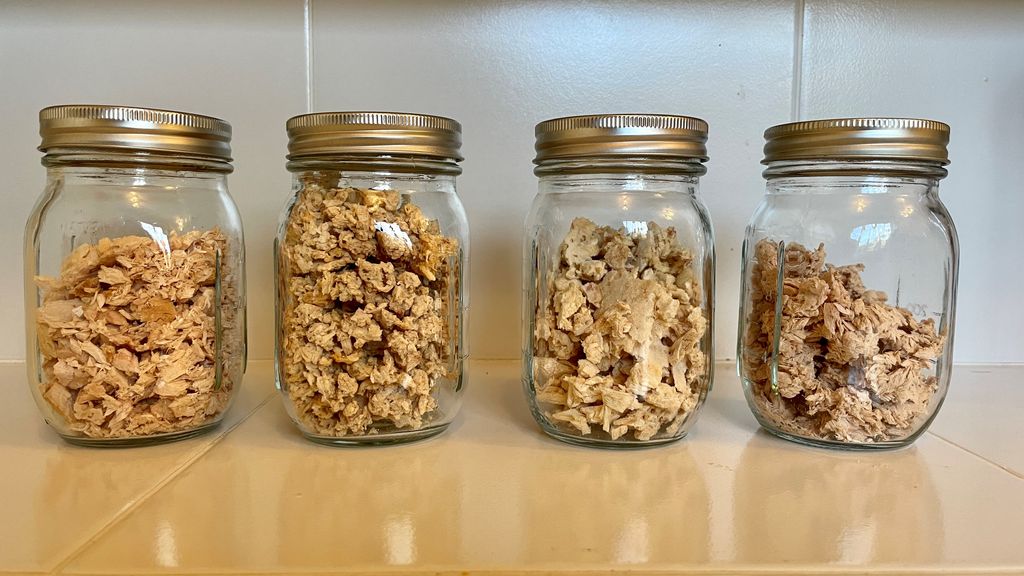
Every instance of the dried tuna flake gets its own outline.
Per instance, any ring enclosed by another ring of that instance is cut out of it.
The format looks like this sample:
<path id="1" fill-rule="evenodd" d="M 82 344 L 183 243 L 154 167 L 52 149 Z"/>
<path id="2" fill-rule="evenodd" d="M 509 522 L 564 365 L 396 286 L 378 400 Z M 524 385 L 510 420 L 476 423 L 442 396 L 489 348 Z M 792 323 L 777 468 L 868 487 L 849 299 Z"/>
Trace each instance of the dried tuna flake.
<path id="1" fill-rule="evenodd" d="M 329 437 L 361 436 L 399 429 L 418 430 L 439 418 L 437 397 L 444 378 L 457 379 L 458 374 L 448 374 L 458 327 L 452 333 L 449 318 L 461 304 L 451 298 L 453 283 L 459 279 L 459 241 L 439 233 L 440 226 L 413 203 L 414 195 L 404 196 L 396 191 L 324 186 L 326 178 L 307 178 L 289 214 L 281 248 L 283 299 L 283 357 L 285 388 L 300 425 L 309 432 Z"/>
<path id="2" fill-rule="evenodd" d="M 916 430 L 929 413 L 939 384 L 932 372 L 945 343 L 944 335 L 936 333 L 933 320 L 919 321 L 907 310 L 888 304 L 885 293 L 866 289 L 861 279 L 864 264 L 836 266 L 827 262 L 823 243 L 812 251 L 795 242 L 784 246 L 784 279 L 777 379 L 773 384 L 768 367 L 773 345 L 777 296 L 779 244 L 766 238 L 755 244 L 750 287 L 750 307 L 744 335 L 744 373 L 756 392 L 752 397 L 763 417 L 785 432 L 809 438 L 854 443 L 870 443 L 904 439 Z"/>
<path id="3" fill-rule="evenodd" d="M 687 415 L 694 411 L 706 382 L 704 348 L 705 323 L 697 281 L 683 280 L 697 278 L 689 252 L 679 245 L 675 229 L 648 222 L 645 234 L 629 234 L 626 230 L 600 226 L 586 218 L 576 218 L 558 249 L 559 257 L 543 278 L 545 299 L 537 304 L 533 345 L 535 393 L 549 420 L 569 433 L 586 436 L 600 434 L 614 441 L 632 434 L 631 441 L 646 441 L 658 437 L 675 437 Z"/>
<path id="4" fill-rule="evenodd" d="M 59 277 L 38 279 L 41 303 L 36 312 L 43 374 L 41 385 L 45 399 L 71 432 L 94 438 L 131 438 L 196 429 L 220 417 L 227 405 L 234 383 L 230 380 L 240 369 L 239 343 L 228 337 L 238 325 L 239 294 L 236 273 L 221 256 L 229 250 L 226 237 L 218 230 L 196 231 L 180 236 L 172 233 L 163 246 L 146 236 L 103 237 L 94 244 L 81 244 L 64 259 Z M 221 359 L 216 357 L 214 308 L 220 308 L 223 331 Z M 221 300 L 215 303 L 210 282 L 219 264 L 223 275 Z M 220 387 L 213 386 L 217 362 L 225 363 Z"/>

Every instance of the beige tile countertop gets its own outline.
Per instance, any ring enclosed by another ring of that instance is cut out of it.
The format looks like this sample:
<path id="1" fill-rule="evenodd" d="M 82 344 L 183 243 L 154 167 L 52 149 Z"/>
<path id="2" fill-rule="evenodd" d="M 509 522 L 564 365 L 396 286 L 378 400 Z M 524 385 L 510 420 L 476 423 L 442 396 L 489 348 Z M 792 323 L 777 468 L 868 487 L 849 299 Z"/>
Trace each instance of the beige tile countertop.
<path id="1" fill-rule="evenodd" d="M 635 452 L 575 448 L 546 438 L 533 423 L 523 399 L 515 361 L 472 362 L 470 385 L 461 415 L 445 435 L 411 445 L 347 449 L 329 448 L 306 442 L 292 427 L 273 388 L 270 362 L 251 363 L 241 397 L 222 427 L 209 436 L 157 447 L 110 450 L 77 448 L 62 443 L 38 418 L 20 365 L 0 365 L 0 398 L 7 417 L 0 420 L 0 503 L 0 573 L 136 574 L 413 573 L 672 573 L 1024 573 L 1024 418 L 1024 367 L 958 366 L 945 408 L 931 431 L 908 449 L 879 453 L 832 452 L 785 443 L 759 431 L 745 404 L 732 366 L 719 365 L 715 390 L 689 438 L 668 446 Z"/>

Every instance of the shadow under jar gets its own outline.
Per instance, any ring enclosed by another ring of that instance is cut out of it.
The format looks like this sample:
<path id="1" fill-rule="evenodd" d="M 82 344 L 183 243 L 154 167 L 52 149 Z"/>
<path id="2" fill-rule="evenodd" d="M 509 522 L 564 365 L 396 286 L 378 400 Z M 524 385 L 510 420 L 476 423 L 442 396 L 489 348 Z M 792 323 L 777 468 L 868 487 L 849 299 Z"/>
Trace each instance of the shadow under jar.
<path id="1" fill-rule="evenodd" d="M 466 302 L 464 296 L 469 247 L 467 218 L 456 192 L 456 177 L 460 172 L 461 126 L 452 119 L 414 114 L 366 112 L 336 112 L 303 115 L 288 120 L 289 170 L 293 175 L 293 194 L 283 214 L 275 246 L 277 318 L 277 384 L 291 418 L 309 440 L 331 445 L 378 444 L 415 440 L 438 434 L 448 427 L 460 407 L 464 381 Z"/>
<path id="2" fill-rule="evenodd" d="M 696 118 L 666 115 L 596 115 L 553 119 L 537 125 L 536 160 L 539 189 L 526 222 L 525 240 L 523 385 L 534 417 L 546 433 L 565 442 L 615 448 L 657 445 L 682 438 L 694 422 L 712 383 L 713 348 L 714 244 L 710 219 L 699 195 L 699 176 L 705 173 L 707 124 Z"/>
<path id="3" fill-rule="evenodd" d="M 908 445 L 927 429 L 942 403 L 950 380 L 959 248 L 954 224 L 938 196 L 938 183 L 946 174 L 949 126 L 929 120 L 878 118 L 853 118 L 792 123 L 767 129 L 765 151 L 767 192 L 749 224 L 744 241 L 738 363 L 748 403 L 762 427 L 786 439 L 819 446 L 856 449 L 893 448 Z"/>
<path id="4" fill-rule="evenodd" d="M 40 112 L 41 149 L 47 169 L 47 187 L 27 222 L 25 241 L 25 285 L 28 376 L 35 399 L 47 422 L 69 443 L 96 446 L 123 446 L 158 443 L 187 437 L 209 430 L 222 420 L 241 382 L 245 361 L 244 248 L 241 219 L 227 188 L 226 176 L 230 171 L 230 125 L 215 118 L 178 112 L 117 106 L 71 105 L 46 108 Z"/>

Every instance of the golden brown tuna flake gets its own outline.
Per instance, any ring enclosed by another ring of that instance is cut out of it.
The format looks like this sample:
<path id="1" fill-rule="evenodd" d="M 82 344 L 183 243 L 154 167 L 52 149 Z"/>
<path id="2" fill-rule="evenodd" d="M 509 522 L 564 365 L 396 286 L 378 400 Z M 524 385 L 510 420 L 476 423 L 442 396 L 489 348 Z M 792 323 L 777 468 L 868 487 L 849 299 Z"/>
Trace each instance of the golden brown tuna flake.
<path id="1" fill-rule="evenodd" d="M 437 220 L 427 219 L 418 207 L 395 191 L 326 188 L 309 181 L 299 193 L 287 224 L 281 291 L 286 295 L 283 313 L 283 376 L 297 419 L 313 433 L 330 436 L 373 434 L 388 429 L 422 429 L 437 406 L 436 380 L 457 370 L 453 336 L 458 333 L 448 319 L 459 318 L 453 302 L 459 247 L 456 239 L 441 235 Z"/>
<path id="2" fill-rule="evenodd" d="M 64 261 L 58 278 L 36 278 L 43 297 L 36 316 L 43 375 L 41 384 L 44 397 L 73 432 L 96 438 L 126 438 L 176 432 L 197 428 L 217 418 L 227 406 L 232 387 L 228 368 L 221 384 L 216 382 L 215 322 L 217 258 L 226 248 L 225 236 L 218 230 L 172 235 L 159 244 L 149 237 L 133 236 L 100 239 L 96 244 L 81 244 Z M 220 299 L 226 325 L 234 321 L 232 296 Z"/>
<path id="3" fill-rule="evenodd" d="M 745 371 L 753 386 L 753 396 L 763 417 L 784 431 L 811 438 L 866 443 L 905 438 L 928 412 L 929 403 L 937 388 L 937 380 L 930 371 L 943 349 L 944 336 L 937 334 L 933 319 L 918 321 L 908 310 L 886 304 L 885 293 L 866 289 L 861 280 L 862 264 L 839 266 L 827 264 L 823 243 L 814 252 L 796 243 L 785 245 L 782 311 L 778 357 L 777 391 L 772 389 L 770 375 L 778 279 L 778 244 L 766 239 L 757 242 L 752 270 L 750 305 L 745 338 Z"/>
<path id="4" fill-rule="evenodd" d="M 563 425 L 581 435 L 597 434 L 615 440 L 629 433 L 638 441 L 675 436 L 696 407 L 706 386 L 706 356 L 701 347 L 707 323 L 702 311 L 700 291 L 690 252 L 679 246 L 674 227 L 663 228 L 650 221 L 645 234 L 628 234 L 625 230 L 599 226 L 586 218 L 576 218 L 559 249 L 559 258 L 546 278 L 542 301 L 538 303 L 534 341 L 534 383 L 537 399 L 546 409 L 546 416 L 557 425 Z"/>

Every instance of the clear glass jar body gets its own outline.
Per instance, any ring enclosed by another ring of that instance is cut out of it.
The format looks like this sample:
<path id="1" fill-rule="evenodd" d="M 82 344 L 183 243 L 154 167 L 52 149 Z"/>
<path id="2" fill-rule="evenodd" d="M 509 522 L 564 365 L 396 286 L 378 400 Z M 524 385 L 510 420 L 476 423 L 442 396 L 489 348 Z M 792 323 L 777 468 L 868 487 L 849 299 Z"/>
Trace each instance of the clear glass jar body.
<path id="1" fill-rule="evenodd" d="M 153 157 L 68 151 L 48 151 L 46 188 L 27 222 L 25 244 L 25 295 L 28 377 L 34 397 L 46 421 L 68 442 L 85 445 L 114 446 L 158 443 L 188 437 L 213 428 L 222 420 L 240 386 L 245 364 L 244 243 L 240 216 L 227 188 L 225 164 L 194 160 L 186 166 L 153 164 Z"/>
<path id="2" fill-rule="evenodd" d="M 467 289 L 466 284 L 470 236 L 465 212 L 456 193 L 455 173 L 444 163 L 426 160 L 376 165 L 364 159 L 335 158 L 289 163 L 293 177 L 293 194 L 282 216 L 275 246 L 277 319 L 277 384 L 291 418 L 310 441 L 334 445 L 395 443 L 429 437 L 445 430 L 458 412 L 465 384 Z"/>
<path id="3" fill-rule="evenodd" d="M 714 242 L 711 221 L 699 195 L 700 163 L 644 160 L 573 162 L 548 161 L 538 166 L 539 189 L 526 222 L 525 240 L 523 385 L 533 416 L 546 434 L 571 443 L 609 447 L 641 447 L 682 439 L 695 420 L 713 381 Z"/>
<path id="4" fill-rule="evenodd" d="M 759 423 L 774 434 L 806 444 L 854 449 L 891 448 L 907 445 L 924 432 L 943 402 L 951 373 L 958 260 L 957 237 L 953 222 L 938 196 L 938 182 L 947 172 L 937 164 L 884 161 L 862 162 L 813 161 L 771 163 L 766 171 L 767 191 L 744 235 L 738 365 L 748 402 Z"/>

